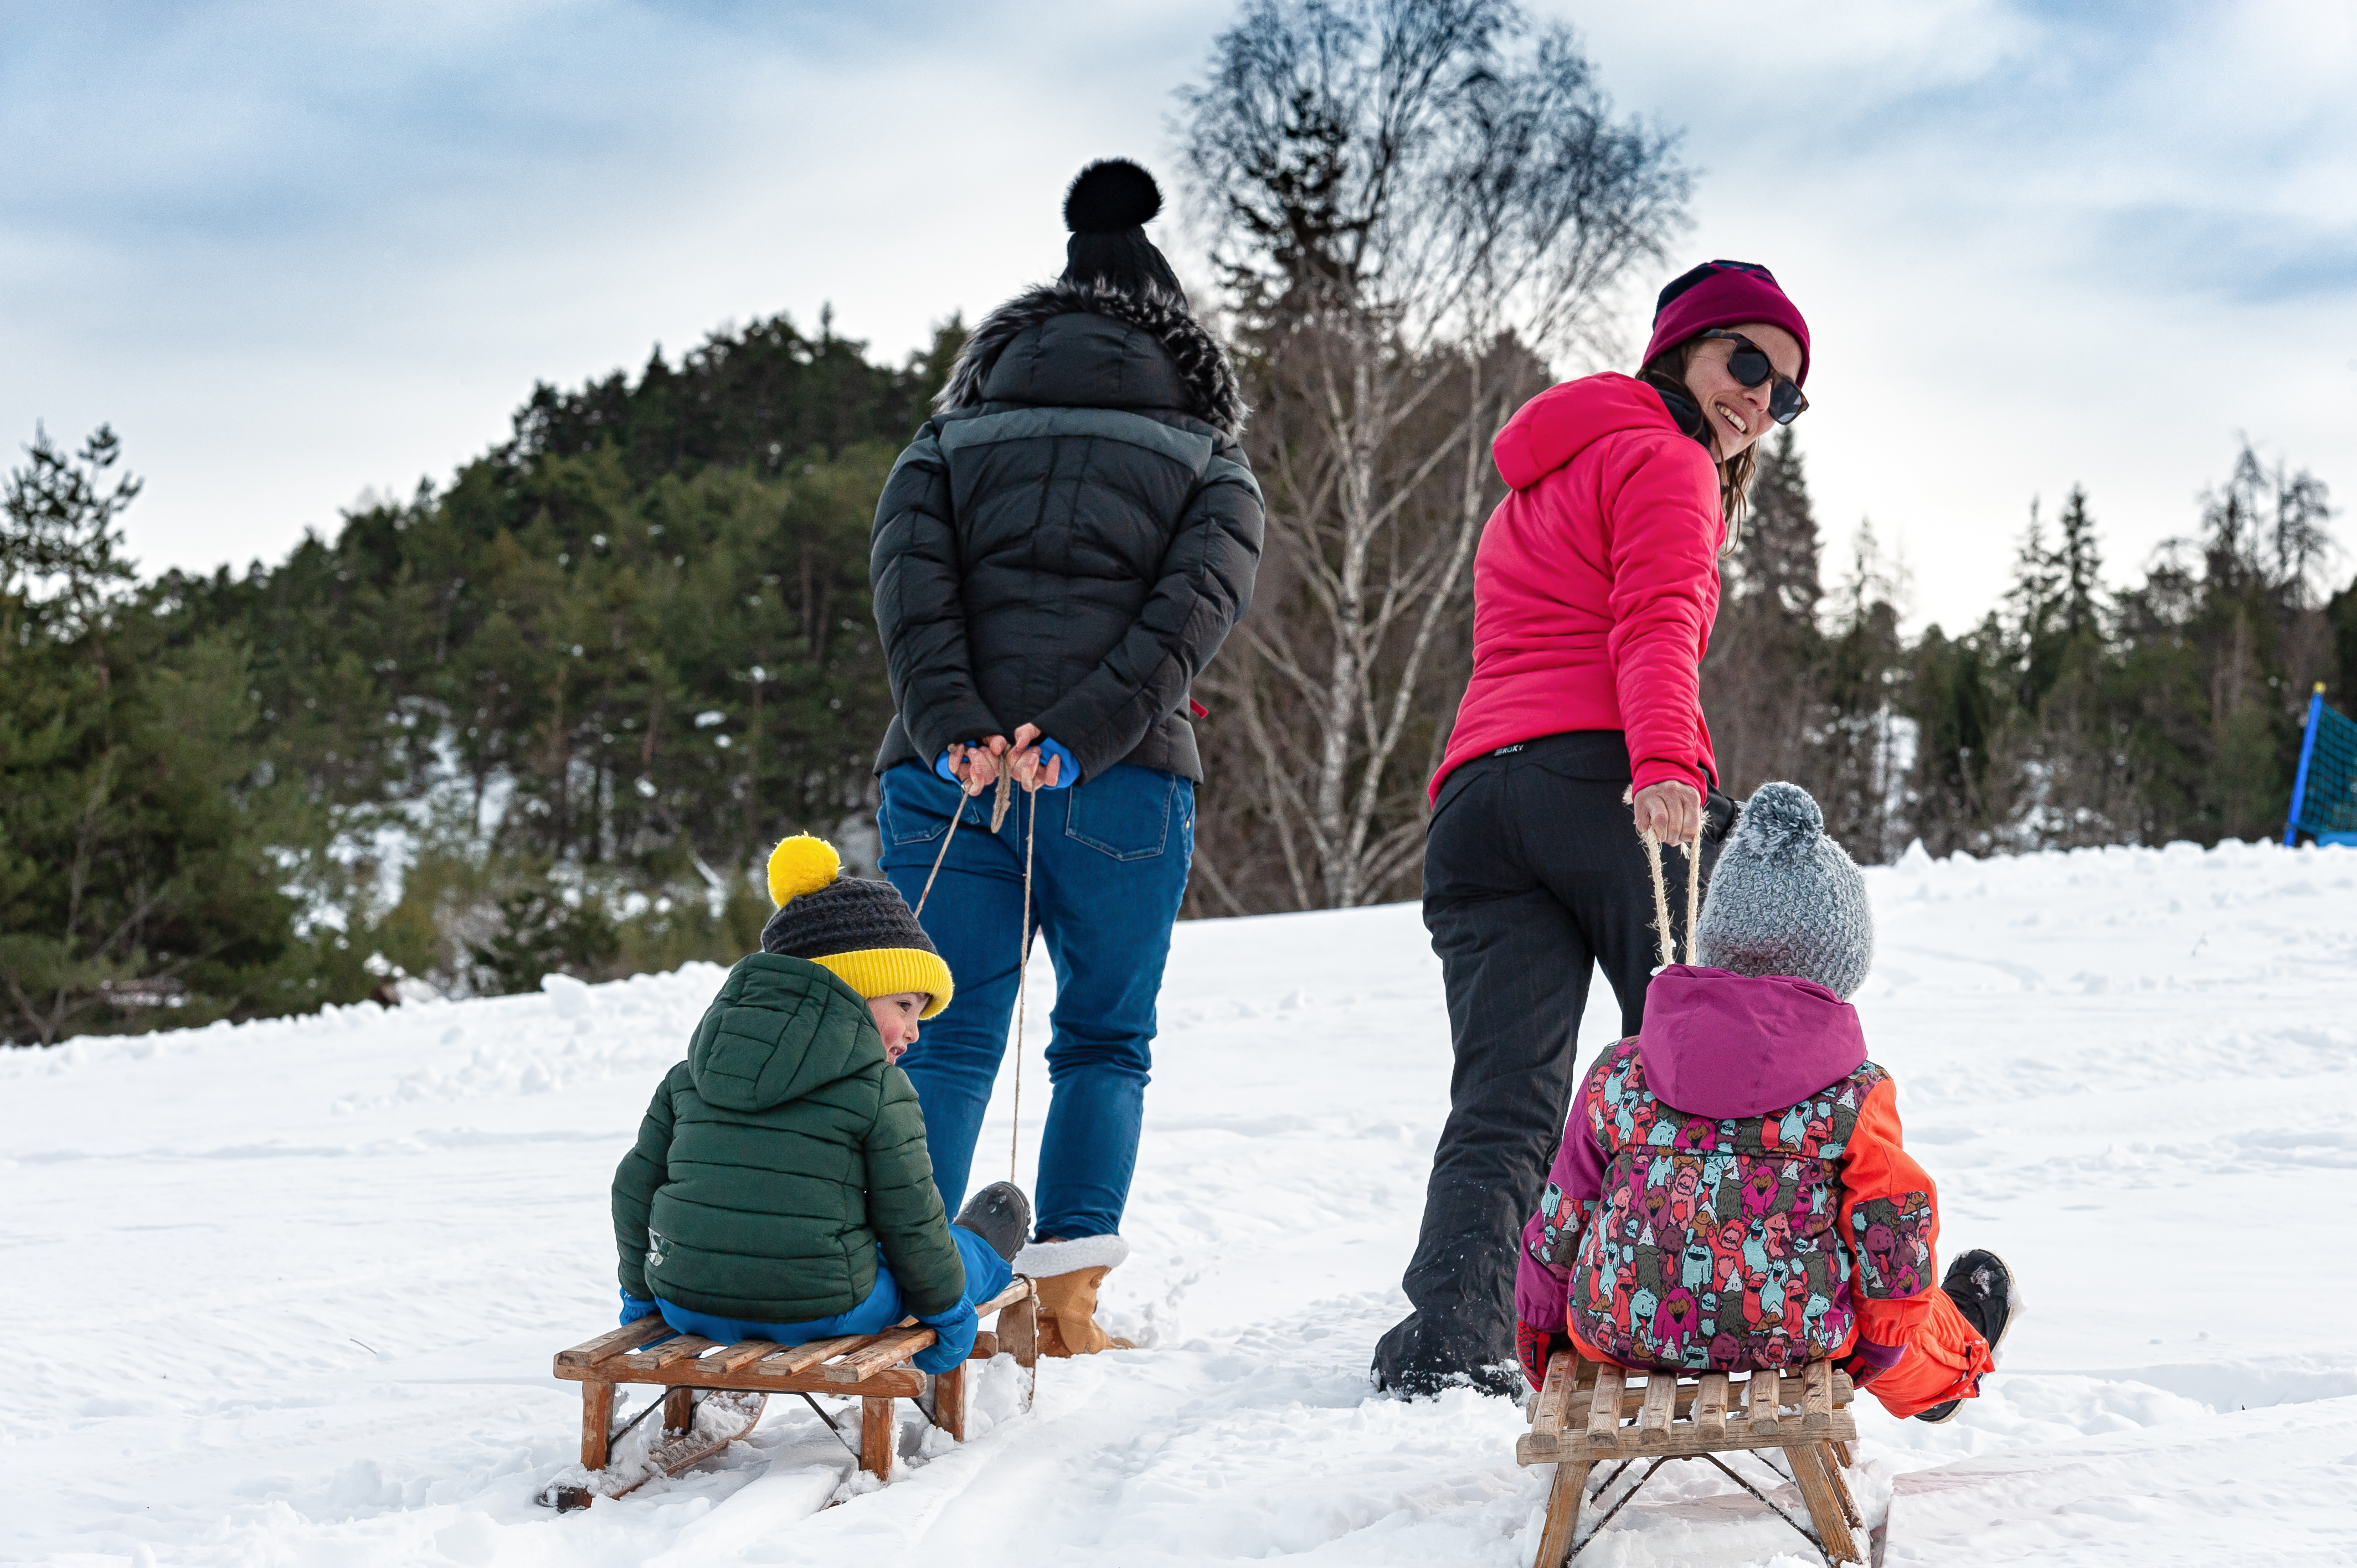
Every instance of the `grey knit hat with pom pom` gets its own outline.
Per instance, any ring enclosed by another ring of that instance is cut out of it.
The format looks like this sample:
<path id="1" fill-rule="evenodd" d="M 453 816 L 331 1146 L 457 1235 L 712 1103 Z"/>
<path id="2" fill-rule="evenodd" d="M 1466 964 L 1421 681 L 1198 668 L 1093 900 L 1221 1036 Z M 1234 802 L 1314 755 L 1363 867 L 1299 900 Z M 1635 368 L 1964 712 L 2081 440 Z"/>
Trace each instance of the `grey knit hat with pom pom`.
<path id="1" fill-rule="evenodd" d="M 1822 811 L 1807 791 L 1788 782 L 1761 784 L 1745 804 L 1736 831 L 1722 849 L 1695 928 L 1698 962 L 1748 976 L 1789 975 L 1817 983 L 1846 1001 L 1859 988 L 1871 967 L 1874 941 L 1873 918 L 1861 873 L 1840 845 L 1824 834 Z"/>

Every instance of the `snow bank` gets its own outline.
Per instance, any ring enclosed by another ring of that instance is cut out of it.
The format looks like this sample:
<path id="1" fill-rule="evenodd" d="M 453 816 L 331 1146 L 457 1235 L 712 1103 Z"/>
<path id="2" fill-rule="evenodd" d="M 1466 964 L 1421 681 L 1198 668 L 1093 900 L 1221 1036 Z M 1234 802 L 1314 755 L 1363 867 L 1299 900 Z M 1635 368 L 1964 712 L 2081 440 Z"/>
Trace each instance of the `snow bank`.
<path id="1" fill-rule="evenodd" d="M 553 980 L 544 994 L 200 1030 L 0 1054 L 0 1241 L 16 1322 L 0 1391 L 0 1559 L 71 1563 L 1212 1563 L 1315 1554 L 1321 1563 L 1529 1563 L 1545 1478 L 1512 1464 L 1519 1411 L 1468 1393 L 1410 1406 L 1368 1395 L 1363 1372 L 1374 1337 L 1394 1319 L 1448 1073 L 1437 969 L 1413 907 L 1182 926 L 1171 965 L 1125 1266 L 1107 1282 L 1108 1319 L 1148 1348 L 1044 1368 L 1036 1412 L 1021 1417 L 984 1376 L 976 1441 L 954 1449 L 905 1418 L 906 1478 L 879 1492 L 849 1484 L 850 1459 L 807 1407 L 785 1400 L 717 1466 L 560 1519 L 531 1498 L 576 1455 L 577 1391 L 547 1376 L 550 1355 L 613 1319 L 606 1180 L 721 972 L 709 965 L 593 988 Z M 1889 1511 L 1890 1563 L 2347 1561 L 2346 1495 L 2357 1465 L 2357 1359 L 2336 1305 L 2357 1297 L 2346 1215 L 2357 1137 L 2357 851 L 2231 845 L 1902 864 L 1867 874 L 1882 927 L 1877 971 L 1859 1000 L 1875 1055 L 1898 1077 L 1910 1142 L 1942 1182 L 1947 1249 L 1991 1244 L 2013 1262 L 2033 1303 L 1985 1398 L 1950 1426 L 1890 1422 L 1865 1405 L 1863 1501 Z M 1800 1541 L 1703 1466 L 1668 1469 L 1580 1560 L 1584 1564 L 1794 1563 Z M 1044 1006 L 1033 1008 L 1022 1180 L 1043 1112 Z M 1584 1052 L 1613 1032 L 1600 1000 L 1582 1026 Z M 1006 1147 L 1009 1083 L 981 1147 Z"/>

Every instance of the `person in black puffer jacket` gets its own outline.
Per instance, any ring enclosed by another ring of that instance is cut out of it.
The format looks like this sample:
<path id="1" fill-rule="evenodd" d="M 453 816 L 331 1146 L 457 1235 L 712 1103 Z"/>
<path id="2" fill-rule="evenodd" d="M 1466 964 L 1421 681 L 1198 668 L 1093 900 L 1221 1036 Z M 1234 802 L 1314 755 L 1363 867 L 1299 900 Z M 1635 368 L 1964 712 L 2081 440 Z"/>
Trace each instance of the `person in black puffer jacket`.
<path id="1" fill-rule="evenodd" d="M 1263 499 L 1237 438 L 1247 411 L 1228 357 L 1195 317 L 1168 262 L 1143 231 L 1161 199 L 1146 170 L 1114 159 L 1085 168 L 1067 194 L 1068 267 L 1055 283 L 1028 290 L 985 317 L 963 349 L 934 413 L 896 463 L 879 500 L 872 543 L 874 604 L 898 711 L 880 748 L 882 863 L 960 980 L 956 999 L 902 1063 L 918 1091 L 942 1200 L 957 1207 L 1006 1045 L 1017 986 L 1027 857 L 1036 920 L 1060 975 L 1048 1058 L 1053 1091 L 1039 1156 L 1036 1238 L 1016 1266 L 1040 1281 L 1049 1352 L 1092 1352 L 1114 1342 L 1093 1322 L 1097 1283 L 1127 1252 L 1118 1232 L 1135 1160 L 1160 981 L 1191 857 L 1194 789 L 1202 774 L 1189 713 L 1190 684 L 1248 606 L 1264 537 Z M 1004 769 L 1028 787 L 995 834 L 985 791 Z M 953 814 L 964 816 L 926 894 Z"/>

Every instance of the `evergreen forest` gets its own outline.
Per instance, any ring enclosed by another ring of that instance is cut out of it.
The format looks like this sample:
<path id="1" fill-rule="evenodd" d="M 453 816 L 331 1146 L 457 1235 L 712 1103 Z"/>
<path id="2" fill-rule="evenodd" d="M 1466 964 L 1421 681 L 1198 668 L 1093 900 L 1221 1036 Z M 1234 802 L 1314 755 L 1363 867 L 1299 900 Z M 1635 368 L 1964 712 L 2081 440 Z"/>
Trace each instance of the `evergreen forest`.
<path id="1" fill-rule="evenodd" d="M 551 971 L 597 979 L 748 951 L 768 910 L 757 870 L 778 836 L 813 830 L 872 867 L 873 753 L 891 711 L 867 597 L 866 549 L 874 496 L 963 338 L 955 321 L 904 365 L 880 365 L 827 324 L 808 338 L 780 317 L 574 391 L 535 387 L 505 442 L 404 500 L 365 506 L 272 564 L 142 577 L 122 553 L 121 518 L 139 494 L 120 439 L 103 429 L 70 449 L 37 431 L 7 478 L 0 585 L 0 1036 L 19 1044 L 432 993 L 457 996 L 532 989 Z M 1786 431 L 1765 452 L 1705 671 L 1705 699 L 1729 789 L 1785 777 L 1808 786 L 1861 862 L 1893 859 L 1919 838 L 1931 854 L 2262 836 L 2279 831 L 2309 689 L 2357 682 L 2357 585 L 2328 591 L 2330 497 L 2315 478 L 2243 454 L 2129 588 L 2104 588 L 2096 499 L 2080 491 L 2021 523 L 2011 589 L 1975 626 L 1902 632 L 1899 589 L 1867 534 L 1848 559 L 1826 563 L 1800 448 Z M 1262 912 L 1330 903 L 1269 843 L 1256 755 L 1227 687 L 1213 680 L 1193 915 Z M 1452 586 L 1406 721 L 1420 757 L 1438 749 L 1469 665 L 1470 603 L 1463 577 Z M 1275 562 L 1235 652 L 1318 612 Z M 1413 854 L 1355 901 L 1415 897 Z"/>

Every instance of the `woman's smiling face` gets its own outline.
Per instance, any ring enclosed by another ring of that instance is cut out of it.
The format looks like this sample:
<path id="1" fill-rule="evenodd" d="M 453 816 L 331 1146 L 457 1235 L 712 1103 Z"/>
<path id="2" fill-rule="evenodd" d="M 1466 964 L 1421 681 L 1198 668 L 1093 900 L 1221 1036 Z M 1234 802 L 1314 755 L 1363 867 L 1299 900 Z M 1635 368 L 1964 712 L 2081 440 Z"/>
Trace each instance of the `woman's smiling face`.
<path id="1" fill-rule="evenodd" d="M 1728 371 L 1728 360 L 1738 346 L 1727 337 L 1696 341 L 1689 351 L 1684 374 L 1685 385 L 1713 429 L 1717 460 L 1727 461 L 1742 453 L 1774 424 L 1768 409 L 1775 381 L 1763 381 L 1758 387 L 1745 387 Z M 1742 336 L 1766 353 L 1777 372 L 1787 380 L 1798 376 L 1803 361 L 1800 342 L 1783 328 L 1762 322 L 1749 323 L 1724 329 Z"/>

